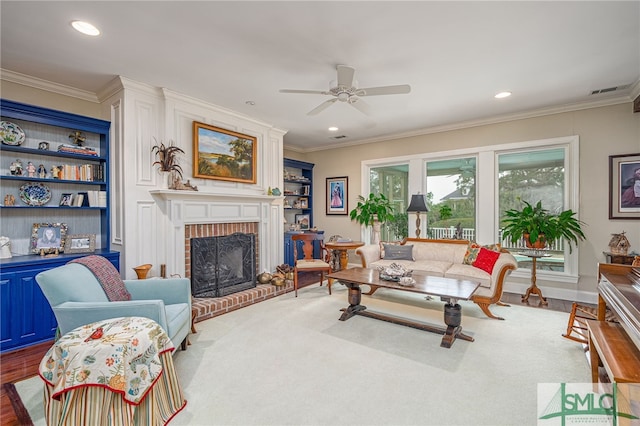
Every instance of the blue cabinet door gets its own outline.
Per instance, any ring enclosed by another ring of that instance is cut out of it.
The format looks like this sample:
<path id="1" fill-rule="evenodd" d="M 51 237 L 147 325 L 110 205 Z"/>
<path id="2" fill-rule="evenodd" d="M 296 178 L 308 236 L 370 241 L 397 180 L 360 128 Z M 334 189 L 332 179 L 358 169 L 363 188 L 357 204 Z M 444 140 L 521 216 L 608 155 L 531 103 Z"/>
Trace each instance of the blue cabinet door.
<path id="1" fill-rule="evenodd" d="M 19 256 L 9 259 L 3 259 L 0 266 L 0 352 L 13 350 L 54 339 L 57 327 L 57 321 L 50 305 L 36 281 L 35 276 L 40 272 L 63 265 L 71 260 L 84 256 L 82 253 L 75 255 L 63 255 L 53 258 L 42 258 L 38 256 Z M 95 253 L 106 257 L 119 270 L 119 252 L 99 251 Z"/>

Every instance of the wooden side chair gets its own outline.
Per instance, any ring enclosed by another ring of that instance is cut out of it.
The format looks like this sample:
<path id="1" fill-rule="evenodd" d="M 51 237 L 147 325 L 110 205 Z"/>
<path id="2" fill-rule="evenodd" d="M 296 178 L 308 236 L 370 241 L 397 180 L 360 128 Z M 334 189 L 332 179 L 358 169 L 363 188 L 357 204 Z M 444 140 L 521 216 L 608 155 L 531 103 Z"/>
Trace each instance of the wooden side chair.
<path id="1" fill-rule="evenodd" d="M 323 282 L 325 273 L 327 274 L 332 273 L 331 266 L 327 261 L 327 251 L 323 243 L 325 234 L 313 233 L 294 234 L 292 237 L 294 248 L 293 252 L 295 261 L 294 270 L 294 285 L 295 297 L 297 297 L 298 287 L 298 272 L 320 271 L 321 275 L 320 286 Z M 320 258 L 314 258 L 313 252 L 314 248 L 314 242 L 320 239 Z M 303 256 L 299 259 L 298 251 L 299 241 L 302 241 L 302 250 Z M 329 285 L 329 292 L 331 295 L 331 289 Z"/>

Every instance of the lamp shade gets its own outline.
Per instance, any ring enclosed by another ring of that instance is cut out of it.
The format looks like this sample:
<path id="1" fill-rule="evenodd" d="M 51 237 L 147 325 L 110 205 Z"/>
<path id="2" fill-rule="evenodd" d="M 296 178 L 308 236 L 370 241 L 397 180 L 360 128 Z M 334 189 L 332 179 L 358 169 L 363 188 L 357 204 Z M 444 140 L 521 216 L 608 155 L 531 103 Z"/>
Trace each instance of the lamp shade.
<path id="1" fill-rule="evenodd" d="M 426 204 L 426 199 L 424 195 L 419 193 L 412 196 L 409 207 L 407 208 L 407 212 L 427 212 L 429 211 Z"/>

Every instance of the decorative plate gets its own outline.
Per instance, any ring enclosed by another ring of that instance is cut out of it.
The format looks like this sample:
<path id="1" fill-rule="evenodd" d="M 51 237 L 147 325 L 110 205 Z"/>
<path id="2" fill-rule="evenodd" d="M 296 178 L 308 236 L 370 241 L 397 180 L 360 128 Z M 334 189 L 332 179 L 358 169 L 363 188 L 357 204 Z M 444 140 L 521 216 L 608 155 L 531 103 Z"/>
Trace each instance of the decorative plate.
<path id="1" fill-rule="evenodd" d="M 3 144 L 11 145 L 16 146 L 20 145 L 24 142 L 25 138 L 25 134 L 23 130 L 17 125 L 13 123 L 6 121 L 0 121 L 0 139 Z"/>
<path id="2" fill-rule="evenodd" d="M 22 201 L 26 204 L 30 206 L 41 206 L 45 204 L 50 201 L 52 195 L 50 190 L 47 186 L 42 183 L 29 183 L 31 184 L 26 184 L 20 187 L 20 197 Z"/>

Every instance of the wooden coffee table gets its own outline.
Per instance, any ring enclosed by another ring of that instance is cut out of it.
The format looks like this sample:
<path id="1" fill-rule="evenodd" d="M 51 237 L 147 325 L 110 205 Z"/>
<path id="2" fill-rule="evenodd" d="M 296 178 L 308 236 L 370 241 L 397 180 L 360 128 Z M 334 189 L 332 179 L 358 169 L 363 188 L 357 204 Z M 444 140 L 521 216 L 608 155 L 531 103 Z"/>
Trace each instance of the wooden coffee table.
<path id="1" fill-rule="evenodd" d="M 472 342 L 475 338 L 462 333 L 461 320 L 461 308 L 457 300 L 469 300 L 480 284 L 478 282 L 423 275 L 414 272 L 413 277 L 416 282 L 411 286 L 404 286 L 392 281 L 381 280 L 377 269 L 357 267 L 339 271 L 330 274 L 327 276 L 339 281 L 348 287 L 348 295 L 349 307 L 342 309 L 343 313 L 339 320 L 344 321 L 356 315 L 364 316 L 444 335 L 440 347 L 450 348 L 457 338 Z M 444 303 L 444 322 L 446 327 L 428 324 L 368 310 L 361 302 L 361 285 L 370 285 L 379 287 L 430 295 L 439 296 Z"/>

